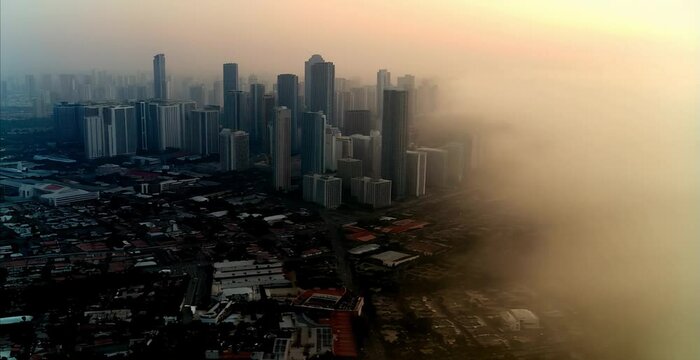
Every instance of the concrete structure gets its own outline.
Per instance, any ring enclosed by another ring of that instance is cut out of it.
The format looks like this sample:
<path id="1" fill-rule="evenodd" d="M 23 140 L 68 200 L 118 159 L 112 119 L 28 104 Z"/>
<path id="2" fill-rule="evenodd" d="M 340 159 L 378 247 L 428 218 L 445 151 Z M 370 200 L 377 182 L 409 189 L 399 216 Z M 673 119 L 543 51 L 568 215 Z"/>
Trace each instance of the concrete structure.
<path id="1" fill-rule="evenodd" d="M 407 151 L 406 164 L 407 190 L 407 196 L 417 197 L 425 195 L 426 189 L 427 158 L 426 152 L 414 151 Z"/>
<path id="2" fill-rule="evenodd" d="M 337 169 L 336 158 L 336 138 L 342 135 L 340 131 L 337 127 L 335 127 L 327 124 L 325 128 L 324 137 L 324 165 L 326 171 L 334 171 Z"/>
<path id="3" fill-rule="evenodd" d="M 303 188 L 302 186 L 304 200 L 312 202 L 324 207 L 334 209 L 341 205 L 342 199 L 342 179 L 328 175 L 312 174 L 308 174 L 303 176 Z"/>
<path id="4" fill-rule="evenodd" d="M 353 143 L 351 137 L 345 136 L 340 135 L 335 137 L 335 146 L 333 154 L 333 160 L 335 169 L 337 170 L 338 160 L 345 158 L 353 158 Z"/>
<path id="5" fill-rule="evenodd" d="M 168 92 L 166 75 L 165 62 L 165 58 L 164 54 L 156 54 L 153 59 L 153 64 L 154 94 L 154 98 L 161 100 L 168 100 Z"/>
<path id="6" fill-rule="evenodd" d="M 264 104 L 265 86 L 262 84 L 256 83 L 250 85 L 249 99 L 248 104 L 248 110 L 251 127 L 251 135 L 253 139 L 253 145 L 254 153 L 261 153 L 262 151 L 267 126 L 264 115 Z"/>
<path id="7" fill-rule="evenodd" d="M 311 91 L 313 82 L 312 66 L 318 63 L 325 62 L 321 55 L 317 54 L 313 54 L 305 63 L 304 84 L 304 95 L 305 105 L 306 111 L 311 111 L 311 107 L 310 103 L 312 95 Z"/>
<path id="8" fill-rule="evenodd" d="M 369 205 L 374 208 L 378 208 L 387 207 L 391 205 L 392 182 L 384 179 L 374 179 L 369 177 L 351 178 L 351 196 L 356 199 L 359 203 Z"/>
<path id="9" fill-rule="evenodd" d="M 250 133 L 250 128 L 247 117 L 247 110 L 248 106 L 247 101 L 247 96 L 245 92 L 236 90 L 234 91 L 228 91 L 224 93 L 224 112 L 223 125 L 224 127 L 236 130 L 243 130 Z"/>
<path id="10" fill-rule="evenodd" d="M 326 119 L 322 112 L 305 112 L 302 117 L 301 132 L 302 145 L 301 146 L 301 175 L 312 173 L 323 173 L 325 170 L 325 141 Z"/>
<path id="11" fill-rule="evenodd" d="M 120 105 L 104 107 L 103 114 L 105 124 L 107 152 L 104 156 L 111 156 L 135 154 L 137 150 L 138 136 L 138 129 L 135 116 L 135 111 L 134 106 Z"/>
<path id="12" fill-rule="evenodd" d="M 427 154 L 427 158 L 426 183 L 428 187 L 444 187 L 447 185 L 448 173 L 448 154 L 446 150 L 434 148 L 421 147 L 416 150 Z"/>
<path id="13" fill-rule="evenodd" d="M 153 122 L 154 128 L 153 135 L 158 151 L 163 151 L 169 148 L 174 148 L 178 149 L 182 148 L 182 128 L 183 118 L 181 113 L 182 109 L 179 103 L 159 102 L 149 103 L 149 121 Z"/>
<path id="14" fill-rule="evenodd" d="M 382 131 L 381 170 L 382 177 L 392 181 L 392 196 L 395 198 L 400 198 L 406 195 L 406 153 L 408 145 L 407 92 L 400 90 L 394 90 L 388 89 L 384 91 Z"/>
<path id="15" fill-rule="evenodd" d="M 184 149 L 189 152 L 205 156 L 213 154 L 219 153 L 219 108 L 215 106 L 211 106 L 204 109 L 200 109 L 192 110 L 189 118 L 185 120 L 184 133 Z"/>
<path id="16" fill-rule="evenodd" d="M 242 131 L 232 131 L 226 128 L 219 133 L 219 145 L 220 167 L 222 171 L 241 171 L 249 168 L 249 135 Z"/>
<path id="17" fill-rule="evenodd" d="M 276 117 L 272 127 L 272 158 L 273 180 L 273 188 L 276 190 L 286 191 L 290 189 L 291 185 L 291 112 L 287 107 L 278 107 L 276 113 Z"/>

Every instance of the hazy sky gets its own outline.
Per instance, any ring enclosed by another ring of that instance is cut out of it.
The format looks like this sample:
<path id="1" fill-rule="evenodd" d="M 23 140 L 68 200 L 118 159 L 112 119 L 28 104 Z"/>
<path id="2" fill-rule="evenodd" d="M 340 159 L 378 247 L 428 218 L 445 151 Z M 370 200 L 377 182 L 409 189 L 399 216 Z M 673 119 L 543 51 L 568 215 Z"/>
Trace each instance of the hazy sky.
<path id="1" fill-rule="evenodd" d="M 0 61 L 2 74 L 83 71 L 93 69 L 150 71 L 152 55 L 165 52 L 169 71 L 218 76 L 223 62 L 234 61 L 240 64 L 242 75 L 252 72 L 275 74 L 283 72 L 302 73 L 304 60 L 314 53 L 321 53 L 327 60 L 335 62 L 338 76 L 358 76 L 367 81 L 373 81 L 377 69 L 387 67 L 395 74 L 410 73 L 427 76 L 455 76 L 504 63 L 524 66 L 567 67 L 579 65 L 598 66 L 608 54 L 623 52 L 634 57 L 643 46 L 664 47 L 671 53 L 697 53 L 698 33 L 698 1 L 614 1 L 596 0 L 562 1 L 551 0 L 511 1 L 205 1 L 141 0 L 105 1 L 78 0 L 47 1 L 1 0 Z"/>

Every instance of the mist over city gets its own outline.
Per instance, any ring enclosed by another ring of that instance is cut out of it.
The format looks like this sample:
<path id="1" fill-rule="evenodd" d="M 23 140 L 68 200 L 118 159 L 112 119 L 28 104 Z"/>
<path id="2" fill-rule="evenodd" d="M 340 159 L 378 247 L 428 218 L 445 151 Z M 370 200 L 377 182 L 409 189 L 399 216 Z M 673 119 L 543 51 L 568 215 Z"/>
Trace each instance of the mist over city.
<path id="1" fill-rule="evenodd" d="M 700 6 L 693 1 L 532 1 L 528 2 L 456 1 L 325 1 L 1 1 L 0 8 L 0 359 L 399 359 L 700 359 Z"/>

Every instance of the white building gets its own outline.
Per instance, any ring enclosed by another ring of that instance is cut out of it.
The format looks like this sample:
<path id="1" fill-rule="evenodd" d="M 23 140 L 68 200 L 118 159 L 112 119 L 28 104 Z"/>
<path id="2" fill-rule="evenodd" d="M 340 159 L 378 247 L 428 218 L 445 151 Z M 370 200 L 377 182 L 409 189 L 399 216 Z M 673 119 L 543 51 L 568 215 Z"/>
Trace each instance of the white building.
<path id="1" fill-rule="evenodd" d="M 324 160 L 325 166 L 327 171 L 336 171 L 337 166 L 336 160 L 337 158 L 336 154 L 337 150 L 336 138 L 342 136 L 339 128 L 330 125 L 326 125 L 324 139 Z"/>
<path id="2" fill-rule="evenodd" d="M 303 177 L 303 197 L 305 201 L 310 201 L 327 208 L 333 209 L 339 207 L 342 201 L 342 179 L 333 176 L 316 174 L 308 174 Z"/>
<path id="3" fill-rule="evenodd" d="M 374 208 L 386 207 L 391 205 L 391 191 L 392 183 L 390 180 L 380 179 L 374 179 L 369 177 L 351 178 L 351 195 L 360 203 L 370 205 Z"/>

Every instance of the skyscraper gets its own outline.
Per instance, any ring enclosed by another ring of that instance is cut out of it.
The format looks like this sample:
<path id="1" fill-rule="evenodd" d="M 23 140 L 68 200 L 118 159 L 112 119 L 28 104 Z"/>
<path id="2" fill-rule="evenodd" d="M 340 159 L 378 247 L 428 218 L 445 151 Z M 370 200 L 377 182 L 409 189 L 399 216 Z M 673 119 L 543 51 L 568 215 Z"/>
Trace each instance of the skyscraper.
<path id="1" fill-rule="evenodd" d="M 426 183 L 428 187 L 444 187 L 447 185 L 448 175 L 448 154 L 446 150 L 434 148 L 422 147 L 416 150 L 427 153 L 427 160 Z"/>
<path id="2" fill-rule="evenodd" d="M 324 161 L 325 159 L 324 154 L 326 118 L 321 112 L 306 112 L 303 114 L 301 127 L 302 131 L 302 140 L 303 140 L 301 152 L 301 175 L 312 173 L 321 174 L 325 169 Z"/>
<path id="3" fill-rule="evenodd" d="M 342 158 L 337 161 L 337 176 L 343 180 L 343 189 L 350 189 L 351 183 L 351 178 L 361 177 L 363 176 L 362 161 L 358 159 L 348 158 Z"/>
<path id="4" fill-rule="evenodd" d="M 408 145 L 407 93 L 403 90 L 398 90 L 388 89 L 384 91 L 383 106 L 382 137 L 382 144 L 381 171 L 382 177 L 392 181 L 392 194 L 396 199 L 404 196 L 406 192 L 406 153 Z"/>
<path id="5" fill-rule="evenodd" d="M 312 70 L 313 65 L 318 63 L 325 62 L 321 55 L 317 54 L 313 54 L 305 63 L 304 83 L 304 87 L 305 111 L 313 111 L 310 106 L 311 92 L 311 86 L 313 77 Z"/>
<path id="6" fill-rule="evenodd" d="M 415 151 L 407 151 L 406 168 L 407 176 L 407 196 L 412 196 L 416 197 L 425 195 L 426 183 L 427 155 L 425 152 Z"/>
<path id="7" fill-rule="evenodd" d="M 273 178 L 273 188 L 276 190 L 286 191 L 290 189 L 291 185 L 291 136 L 290 132 L 291 122 L 291 113 L 289 109 L 285 107 L 278 107 L 276 113 L 276 117 L 273 123 L 272 156 Z"/>
<path id="8" fill-rule="evenodd" d="M 54 106 L 53 115 L 57 142 L 61 143 L 65 143 L 82 142 L 82 132 L 81 132 L 84 114 L 84 106 L 81 104 L 63 102 Z"/>
<path id="9" fill-rule="evenodd" d="M 384 90 L 391 87 L 391 76 L 389 71 L 385 69 L 382 69 L 377 72 L 376 99 L 377 116 L 376 114 L 377 121 L 375 129 L 382 129 L 382 119 L 384 115 L 383 105 L 384 103 Z"/>
<path id="10" fill-rule="evenodd" d="M 351 196 L 355 198 L 359 203 L 369 205 L 374 208 L 386 207 L 391 205 L 392 191 L 392 183 L 390 180 L 382 179 L 375 179 L 368 177 L 351 178 Z"/>
<path id="11" fill-rule="evenodd" d="M 138 129 L 135 114 L 135 110 L 133 106 L 121 105 L 107 107 L 103 109 L 103 114 L 105 125 L 106 146 L 107 150 L 104 156 L 112 156 L 132 154 L 136 154 L 138 139 Z"/>
<path id="12" fill-rule="evenodd" d="M 239 90 L 238 83 L 238 63 L 224 63 L 223 66 L 223 92 L 224 94 L 230 91 L 235 91 Z"/>
<path id="13" fill-rule="evenodd" d="M 365 135 L 369 135 L 371 128 L 371 118 L 369 110 L 350 110 L 345 113 L 343 132 L 348 135 L 360 134 Z"/>
<path id="14" fill-rule="evenodd" d="M 219 143 L 220 165 L 222 171 L 241 171 L 249 168 L 249 135 L 243 131 L 232 131 L 226 128 L 219 133 Z"/>
<path id="15" fill-rule="evenodd" d="M 397 78 L 397 87 L 401 88 L 407 91 L 408 109 L 408 117 L 409 125 L 413 125 L 415 120 L 416 106 L 416 96 L 415 77 L 412 75 L 408 74 Z"/>
<path id="16" fill-rule="evenodd" d="M 448 154 L 448 182 L 453 185 L 461 183 L 463 178 L 465 165 L 465 147 L 463 143 L 457 142 L 450 142 L 442 147 L 442 149 L 446 150 Z"/>
<path id="17" fill-rule="evenodd" d="M 204 85 L 200 84 L 194 85 L 189 87 L 189 99 L 196 103 L 198 108 L 204 107 L 206 102 L 206 95 Z"/>
<path id="18" fill-rule="evenodd" d="M 150 129 L 154 130 L 149 132 L 149 151 L 151 148 L 155 151 L 163 151 L 169 148 L 176 148 L 178 149 L 182 147 L 182 126 L 181 109 L 180 105 L 176 103 L 158 102 L 148 103 L 149 109 L 148 120 Z"/>
<path id="19" fill-rule="evenodd" d="M 166 74 L 165 63 L 165 58 L 164 54 L 156 54 L 153 59 L 154 83 L 154 98 L 162 100 L 168 100 L 168 94 Z"/>
<path id="20" fill-rule="evenodd" d="M 334 89 L 335 75 L 335 68 L 333 62 L 320 62 L 312 65 L 311 68 L 312 80 L 306 85 L 310 86 L 310 92 L 309 107 L 307 111 L 321 111 L 326 115 L 328 123 L 337 127 L 336 119 L 333 118 L 334 112 L 335 93 Z"/>
<path id="21" fill-rule="evenodd" d="M 303 182 L 302 187 L 303 197 L 305 201 L 311 201 L 326 208 L 334 209 L 341 205 L 342 199 L 342 179 L 330 175 L 308 174 L 303 176 Z"/>
<path id="22" fill-rule="evenodd" d="M 148 128 L 148 103 L 143 100 L 131 101 L 130 103 L 134 108 L 137 127 L 137 149 L 141 151 L 145 151 L 149 149 L 149 131 L 153 131 Z"/>
<path id="23" fill-rule="evenodd" d="M 105 125 L 103 113 L 104 106 L 98 105 L 96 106 L 86 106 L 84 109 L 84 117 L 82 121 L 83 125 L 81 126 L 82 130 L 84 151 L 86 159 L 94 159 L 104 157 L 108 154 L 107 136 L 105 136 Z"/>
<path id="24" fill-rule="evenodd" d="M 276 114 L 275 110 L 276 106 L 275 96 L 270 94 L 263 96 L 263 110 L 265 122 L 263 150 L 265 154 L 271 155 L 271 137 L 272 125 L 274 121 Z"/>
<path id="25" fill-rule="evenodd" d="M 292 153 L 295 154 L 299 153 L 301 146 L 301 131 L 299 121 L 298 96 L 298 77 L 293 74 L 280 74 L 277 78 L 277 83 L 278 105 L 287 107 L 291 111 L 292 119 L 291 125 L 292 139 Z"/>
<path id="26" fill-rule="evenodd" d="M 248 132 L 250 131 L 246 117 L 247 113 L 247 100 L 246 93 L 242 91 L 227 91 L 224 95 L 224 115 L 223 126 L 230 129 L 237 130 L 243 130 Z"/>
<path id="27" fill-rule="evenodd" d="M 264 102 L 263 98 L 265 94 L 265 87 L 263 84 L 255 83 L 250 85 L 249 102 L 249 114 L 252 127 L 253 147 L 255 153 L 260 153 L 262 150 L 266 125 L 264 114 Z"/>
<path id="28" fill-rule="evenodd" d="M 340 130 L 336 127 L 326 124 L 325 128 L 324 141 L 324 160 L 325 170 L 331 171 L 335 171 L 337 169 L 337 165 L 335 161 L 336 157 L 336 137 L 341 136 Z"/>
<path id="29" fill-rule="evenodd" d="M 191 111 L 190 116 L 186 119 L 184 129 L 184 149 L 191 153 L 206 156 L 213 154 L 218 153 L 219 149 L 218 140 L 219 142 L 219 107 L 211 106 L 204 109 L 196 109 Z"/>

